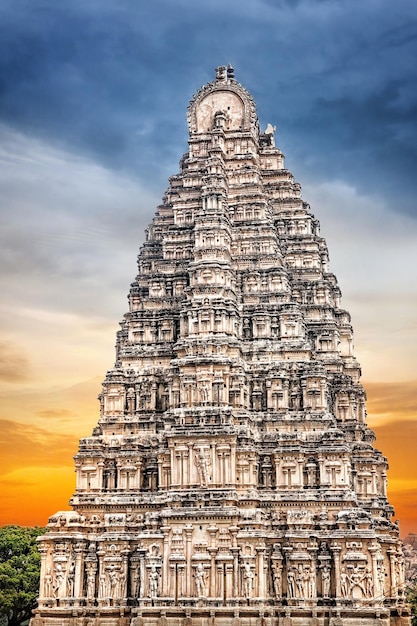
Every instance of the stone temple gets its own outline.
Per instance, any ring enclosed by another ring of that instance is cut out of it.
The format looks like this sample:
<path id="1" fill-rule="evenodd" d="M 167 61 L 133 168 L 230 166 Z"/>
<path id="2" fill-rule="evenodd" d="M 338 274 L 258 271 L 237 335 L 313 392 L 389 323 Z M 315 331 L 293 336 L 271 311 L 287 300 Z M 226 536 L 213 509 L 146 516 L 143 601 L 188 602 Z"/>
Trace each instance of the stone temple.
<path id="1" fill-rule="evenodd" d="M 129 291 L 129 307 L 117 336 L 116 361 L 105 377 L 100 398 L 100 419 L 91 436 L 81 439 L 76 459 L 76 489 L 69 511 L 60 511 L 50 518 L 46 534 L 40 540 L 42 561 L 39 602 L 31 626 L 407 626 L 410 622 L 403 592 L 404 566 L 398 526 L 391 521 L 393 512 L 386 495 L 387 460 L 373 445 L 375 436 L 366 424 L 365 393 L 360 381 L 360 367 L 354 356 L 350 315 L 340 305 L 340 288 L 329 269 L 327 244 L 319 233 L 319 226 L 274 141 L 274 129 L 270 124 L 261 132 L 252 96 L 235 80 L 233 68 L 217 67 L 215 80 L 198 90 L 188 108 L 189 146 L 149 227 L 138 258 L 138 274 Z"/>

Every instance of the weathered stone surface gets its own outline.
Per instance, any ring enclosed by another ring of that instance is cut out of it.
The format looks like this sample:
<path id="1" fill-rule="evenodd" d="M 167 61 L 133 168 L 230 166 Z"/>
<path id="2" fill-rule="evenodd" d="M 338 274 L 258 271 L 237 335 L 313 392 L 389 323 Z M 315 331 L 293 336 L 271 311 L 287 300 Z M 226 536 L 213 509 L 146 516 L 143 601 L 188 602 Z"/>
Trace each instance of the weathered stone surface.
<path id="1" fill-rule="evenodd" d="M 272 125 L 261 133 L 252 97 L 235 79 L 232 68 L 218 68 L 215 80 L 196 93 L 188 109 L 189 145 L 150 226 L 138 259 L 139 272 L 129 291 L 129 308 L 117 336 L 117 362 L 107 374 L 100 397 L 101 417 L 91 436 L 81 440 L 76 460 L 77 483 L 70 510 L 50 517 L 47 534 L 41 539 L 42 565 L 39 605 L 33 625 L 167 626 L 252 625 L 342 625 L 409 624 L 403 593 L 404 563 L 398 533 L 386 495 L 386 458 L 373 447 L 374 435 L 366 425 L 365 394 L 354 354 L 350 316 L 340 306 L 340 291 L 335 276 L 329 272 L 327 246 L 292 174 L 284 166 L 284 156 L 275 145 Z"/>

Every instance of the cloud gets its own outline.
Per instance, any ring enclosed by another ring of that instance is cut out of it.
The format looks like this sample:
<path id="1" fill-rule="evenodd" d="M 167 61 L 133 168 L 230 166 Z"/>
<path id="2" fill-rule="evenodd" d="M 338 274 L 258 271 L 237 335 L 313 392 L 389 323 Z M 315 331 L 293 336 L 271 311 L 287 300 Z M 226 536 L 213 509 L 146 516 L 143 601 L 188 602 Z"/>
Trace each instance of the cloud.
<path id="1" fill-rule="evenodd" d="M 406 419 L 411 420 L 416 420 L 417 416 L 417 381 L 387 383 L 366 383 L 365 386 L 367 394 L 367 404 L 370 421 L 377 426 L 382 427 L 382 421 L 388 421 L 394 423 L 402 422 Z"/>
<path id="2" fill-rule="evenodd" d="M 24 424 L 10 420 L 0 419 L 0 444 L 2 451 L 2 474 L 24 467 L 59 467 L 72 464 L 72 457 L 78 446 L 78 441 L 76 437 L 43 429 L 35 425 Z"/>
<path id="3" fill-rule="evenodd" d="M 43 418 L 56 420 L 57 418 L 63 420 L 72 419 L 75 417 L 72 412 L 65 409 L 56 410 L 54 409 L 48 409 L 50 410 L 37 411 L 35 414 Z"/>
<path id="4" fill-rule="evenodd" d="M 13 383 L 19 383 L 27 381 L 29 378 L 30 366 L 29 359 L 20 347 L 12 343 L 0 341 L 0 380 Z"/>
<path id="5" fill-rule="evenodd" d="M 148 178 L 149 184 L 161 186 L 174 168 L 185 143 L 185 109 L 188 97 L 204 82 L 213 78 L 213 65 L 230 62 L 236 65 L 237 77 L 252 90 L 265 116 L 284 128 L 284 148 L 291 145 L 295 155 L 322 176 L 325 169 L 334 176 L 359 181 L 364 191 L 367 180 L 380 185 L 393 176 L 408 190 L 408 205 L 402 209 L 411 211 L 410 190 L 415 188 L 409 176 L 415 156 L 415 107 L 417 91 L 413 77 L 415 53 L 415 22 L 413 1 L 403 0 L 393 13 L 387 0 L 378 3 L 305 1 L 296 2 L 230 1 L 226 5 L 218 0 L 191 5 L 188 0 L 171 3 L 166 0 L 150 3 L 112 2 L 61 4 L 35 1 L 19 10 L 10 0 L 3 3 L 0 27 L 0 77 L 3 87 L 0 97 L 0 116 L 8 125 L 114 168 L 121 168 Z"/>

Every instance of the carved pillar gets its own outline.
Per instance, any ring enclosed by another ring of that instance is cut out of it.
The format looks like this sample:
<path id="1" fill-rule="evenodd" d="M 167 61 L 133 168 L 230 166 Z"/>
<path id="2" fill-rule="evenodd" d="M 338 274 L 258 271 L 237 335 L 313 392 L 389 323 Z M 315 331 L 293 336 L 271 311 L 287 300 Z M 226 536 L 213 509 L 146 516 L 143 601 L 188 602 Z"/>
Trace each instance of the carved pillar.
<path id="1" fill-rule="evenodd" d="M 368 549 L 371 555 L 372 563 L 372 572 L 374 584 L 374 590 L 373 594 L 374 598 L 378 598 L 380 594 L 378 579 L 378 557 L 379 547 L 376 545 L 369 545 Z"/>
<path id="2" fill-rule="evenodd" d="M 186 556 L 186 569 L 185 594 L 187 597 L 191 597 L 191 579 L 192 573 L 191 564 L 192 548 L 191 541 L 193 529 L 193 525 L 188 525 L 184 527 L 184 531 L 186 540 L 185 552 Z"/>
<path id="3" fill-rule="evenodd" d="M 169 541 L 170 527 L 166 526 L 161 528 L 163 535 L 163 552 L 162 571 L 162 575 L 161 596 L 169 596 L 169 562 L 168 558 L 169 554 Z"/>
<path id="4" fill-rule="evenodd" d="M 140 596 L 140 556 L 136 550 L 131 557 L 130 562 L 130 596 L 135 602 Z"/>
<path id="5" fill-rule="evenodd" d="M 390 593 L 391 597 L 397 597 L 398 593 L 397 592 L 397 582 L 396 577 L 397 579 L 396 572 L 397 562 L 396 551 L 394 548 L 390 548 L 387 552 L 389 556 L 390 566 Z"/>
<path id="6" fill-rule="evenodd" d="M 257 596 L 262 599 L 265 598 L 266 585 L 265 576 L 265 546 L 256 547 L 257 557 L 257 573 L 258 587 Z"/>
<path id="7" fill-rule="evenodd" d="M 38 548 L 41 555 L 40 581 L 40 599 L 46 597 L 51 597 L 52 593 L 48 596 L 47 590 L 49 594 L 49 587 L 51 586 L 49 583 L 50 572 L 47 573 L 47 569 L 46 562 L 48 551 L 48 544 L 41 542 Z"/>
<path id="8" fill-rule="evenodd" d="M 341 598 L 340 570 L 340 561 L 341 545 L 335 542 L 330 546 L 333 553 L 334 566 L 335 586 L 335 591 L 336 599 Z"/>
<path id="9" fill-rule="evenodd" d="M 122 606 L 127 606 L 128 588 L 129 564 L 129 548 L 124 548 L 121 552 L 122 559 L 122 563 L 121 567 L 119 585 L 119 595 Z"/>
<path id="10" fill-rule="evenodd" d="M 139 566 L 140 572 L 139 598 L 143 598 L 145 594 L 145 573 L 146 569 L 145 565 L 146 549 L 142 548 L 138 549 L 140 568 Z"/>
<path id="11" fill-rule="evenodd" d="M 85 544 L 81 542 L 75 544 L 73 549 L 75 556 L 75 575 L 74 590 L 75 606 L 78 606 L 80 602 L 80 598 L 84 595 L 83 585 L 84 587 L 84 578 L 83 574 L 84 570 L 83 564 L 83 560 L 85 549 Z"/>

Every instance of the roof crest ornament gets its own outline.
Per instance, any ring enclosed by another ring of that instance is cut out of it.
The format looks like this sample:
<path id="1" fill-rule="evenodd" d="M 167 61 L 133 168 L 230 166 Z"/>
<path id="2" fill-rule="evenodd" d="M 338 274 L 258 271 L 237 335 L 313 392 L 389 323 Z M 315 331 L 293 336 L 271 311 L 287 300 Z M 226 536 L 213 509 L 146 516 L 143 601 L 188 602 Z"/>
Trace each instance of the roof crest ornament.
<path id="1" fill-rule="evenodd" d="M 198 90 L 190 102 L 187 111 L 187 120 L 190 134 L 197 132 L 197 128 L 196 109 L 205 97 L 214 92 L 219 91 L 229 91 L 235 93 L 242 101 L 244 108 L 244 124 L 242 130 L 248 130 L 252 127 L 258 135 L 260 134 L 259 122 L 256 111 L 255 103 L 251 94 L 235 79 L 234 69 L 230 64 L 227 66 L 219 66 L 215 68 L 216 76 L 215 80 L 206 84 Z"/>

